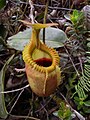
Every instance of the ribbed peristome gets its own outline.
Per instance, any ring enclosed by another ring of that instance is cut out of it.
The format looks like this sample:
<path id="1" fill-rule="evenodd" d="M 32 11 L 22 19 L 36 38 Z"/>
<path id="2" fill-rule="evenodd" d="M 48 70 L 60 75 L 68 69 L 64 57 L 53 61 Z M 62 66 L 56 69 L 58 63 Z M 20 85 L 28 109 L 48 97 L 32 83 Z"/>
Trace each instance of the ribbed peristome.
<path id="1" fill-rule="evenodd" d="M 40 66 L 36 64 L 37 63 L 33 61 L 36 59 L 33 59 L 33 53 L 34 55 L 33 50 L 34 52 L 36 48 L 35 47 L 34 45 L 33 47 L 31 42 L 30 44 L 26 45 L 23 52 L 23 59 L 25 63 L 33 67 L 35 67 L 33 68 L 41 72 L 46 72 L 46 71 L 50 72 L 54 70 L 57 64 L 58 66 L 59 64 L 60 58 L 59 57 L 55 50 L 52 48 L 47 47 L 45 44 L 40 43 L 40 46 L 39 51 L 40 49 L 43 53 L 44 55 L 44 52 L 48 54 L 50 57 L 52 61 L 52 62 L 51 66 L 47 67 Z M 47 56 L 46 56 L 47 58 L 49 57 Z"/>

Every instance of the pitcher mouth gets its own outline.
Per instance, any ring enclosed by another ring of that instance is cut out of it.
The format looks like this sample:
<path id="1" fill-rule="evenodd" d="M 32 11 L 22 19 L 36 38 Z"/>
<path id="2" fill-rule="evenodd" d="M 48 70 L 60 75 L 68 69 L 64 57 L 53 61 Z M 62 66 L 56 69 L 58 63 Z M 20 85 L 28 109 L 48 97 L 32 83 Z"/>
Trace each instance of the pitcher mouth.
<path id="1" fill-rule="evenodd" d="M 35 63 L 40 66 L 47 67 L 51 66 L 52 64 L 52 57 L 47 53 L 46 52 L 39 49 L 35 48 L 32 54 L 32 57 Z"/>
<path id="2" fill-rule="evenodd" d="M 41 58 L 33 61 L 37 64 L 37 65 L 45 67 L 47 67 L 51 66 L 52 62 L 53 61 L 49 58 L 43 58 L 45 57 Z"/>
<path id="3" fill-rule="evenodd" d="M 47 47 L 45 44 L 39 43 L 43 45 L 39 45 L 41 46 L 40 49 L 38 49 L 34 47 L 32 49 L 32 45 L 30 44 L 29 44 L 24 48 L 23 55 L 23 59 L 25 62 L 27 64 L 31 66 L 37 70 L 41 72 L 46 72 L 46 71 L 50 72 L 54 70 L 55 70 L 57 64 L 58 66 L 59 64 L 59 57 L 55 50 L 52 48 Z"/>

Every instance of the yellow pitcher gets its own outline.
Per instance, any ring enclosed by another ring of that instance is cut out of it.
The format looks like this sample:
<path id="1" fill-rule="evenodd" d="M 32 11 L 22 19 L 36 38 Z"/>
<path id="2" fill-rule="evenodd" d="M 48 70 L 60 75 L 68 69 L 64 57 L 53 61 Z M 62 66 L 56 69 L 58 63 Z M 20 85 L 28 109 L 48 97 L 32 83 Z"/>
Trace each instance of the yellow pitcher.
<path id="1" fill-rule="evenodd" d="M 61 79 L 61 72 L 59 66 L 60 59 L 56 51 L 52 48 L 50 48 L 45 44 L 39 40 L 39 34 L 41 29 L 44 28 L 55 25 L 58 25 L 55 23 L 45 24 L 35 23 L 37 24 L 32 24 L 28 22 L 27 22 L 20 20 L 24 23 L 32 27 L 32 33 L 30 41 L 25 47 L 23 51 L 23 59 L 25 63 L 25 68 L 29 84 L 33 92 L 37 94 L 39 96 L 48 96 L 54 92 L 57 87 L 60 83 Z"/>

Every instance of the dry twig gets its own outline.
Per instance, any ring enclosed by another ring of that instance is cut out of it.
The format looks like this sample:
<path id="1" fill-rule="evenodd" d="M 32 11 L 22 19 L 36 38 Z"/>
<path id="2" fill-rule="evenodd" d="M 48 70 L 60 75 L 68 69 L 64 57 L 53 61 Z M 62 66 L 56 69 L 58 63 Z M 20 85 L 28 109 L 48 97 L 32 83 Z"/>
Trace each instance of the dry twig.
<path id="1" fill-rule="evenodd" d="M 31 7 L 30 11 L 29 18 L 31 18 L 31 23 L 34 24 L 34 18 L 33 14 L 34 10 L 33 2 L 30 0 L 29 1 L 30 7 Z"/>
<path id="2" fill-rule="evenodd" d="M 24 88 L 19 94 L 15 102 L 11 108 L 9 112 L 9 114 L 10 114 L 15 106 L 21 95 L 24 91 Z"/>
<path id="3" fill-rule="evenodd" d="M 24 90 L 24 89 L 29 87 L 29 84 L 26 85 L 26 86 L 16 89 L 8 91 L 0 92 L 0 94 L 2 94 L 5 93 L 3 94 L 10 93 L 11 93 L 19 91 Z"/>

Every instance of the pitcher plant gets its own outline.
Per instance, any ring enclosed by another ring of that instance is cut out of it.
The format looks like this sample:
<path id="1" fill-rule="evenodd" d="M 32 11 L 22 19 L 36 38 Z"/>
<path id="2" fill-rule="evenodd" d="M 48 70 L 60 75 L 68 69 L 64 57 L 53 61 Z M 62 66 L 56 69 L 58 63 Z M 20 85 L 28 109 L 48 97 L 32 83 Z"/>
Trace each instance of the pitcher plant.
<path id="1" fill-rule="evenodd" d="M 20 21 L 27 25 L 32 27 L 32 34 L 30 40 L 30 41 L 25 47 L 23 51 L 23 59 L 25 63 L 25 68 L 28 81 L 31 88 L 33 92 L 37 94 L 39 96 L 48 96 L 54 92 L 57 87 L 60 83 L 61 79 L 61 72 L 59 67 L 60 59 L 57 52 L 52 48 L 49 47 L 45 44 L 39 39 L 39 34 L 41 29 L 44 28 L 57 25 L 57 23 L 42 24 L 38 23 L 32 24 L 28 22 L 22 20 Z"/>

